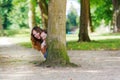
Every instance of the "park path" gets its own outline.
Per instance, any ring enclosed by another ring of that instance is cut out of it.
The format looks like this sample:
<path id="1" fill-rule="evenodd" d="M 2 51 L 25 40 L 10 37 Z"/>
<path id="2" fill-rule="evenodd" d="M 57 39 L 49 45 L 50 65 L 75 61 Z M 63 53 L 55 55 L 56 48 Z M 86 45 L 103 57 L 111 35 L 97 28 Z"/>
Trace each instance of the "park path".
<path id="1" fill-rule="evenodd" d="M 78 50 L 72 51 L 68 51 L 68 55 L 70 56 L 70 61 L 80 66 L 76 68 L 67 67 L 65 68 L 56 67 L 52 68 L 40 67 L 35 65 L 34 61 L 39 61 L 39 62 L 44 60 L 43 56 L 36 51 L 32 49 L 22 47 L 13 42 L 14 41 L 10 38 L 9 38 L 4 37 L 0 38 L 0 80 L 120 80 L 120 53 L 119 49 L 118 51 L 76 51 Z"/>

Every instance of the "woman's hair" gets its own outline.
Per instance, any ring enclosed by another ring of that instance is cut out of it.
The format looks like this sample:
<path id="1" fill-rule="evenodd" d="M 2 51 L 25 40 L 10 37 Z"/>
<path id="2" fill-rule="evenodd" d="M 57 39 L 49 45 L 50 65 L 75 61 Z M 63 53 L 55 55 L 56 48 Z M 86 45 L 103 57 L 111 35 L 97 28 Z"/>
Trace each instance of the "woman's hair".
<path id="1" fill-rule="evenodd" d="M 34 30 L 39 33 L 41 34 L 42 31 L 45 31 L 40 28 L 41 27 L 36 26 L 34 27 L 33 28 L 31 31 L 31 37 L 32 47 L 38 50 L 41 50 L 41 43 L 44 41 L 42 39 L 38 39 L 34 37 L 33 32 L 33 30 Z"/>

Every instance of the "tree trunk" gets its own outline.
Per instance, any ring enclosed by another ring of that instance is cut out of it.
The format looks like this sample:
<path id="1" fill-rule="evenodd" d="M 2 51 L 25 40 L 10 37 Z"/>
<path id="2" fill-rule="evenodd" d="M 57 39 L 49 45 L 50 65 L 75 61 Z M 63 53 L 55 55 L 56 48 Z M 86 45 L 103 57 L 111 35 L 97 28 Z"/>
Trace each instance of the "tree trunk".
<path id="1" fill-rule="evenodd" d="M 112 0 L 113 4 L 113 23 L 112 21 L 113 25 L 113 32 L 120 32 L 120 1 L 118 0 Z"/>
<path id="2" fill-rule="evenodd" d="M 89 0 L 81 0 L 81 10 L 80 23 L 79 36 L 79 41 L 78 39 L 79 43 L 81 41 L 85 41 L 89 42 L 90 40 L 89 36 L 88 35 L 88 27 L 89 23 L 88 25 L 89 21 Z"/>
<path id="3" fill-rule="evenodd" d="M 3 30 L 2 21 L 1 15 L 0 17 L 0 30 Z"/>
<path id="4" fill-rule="evenodd" d="M 69 62 L 69 58 L 67 54 L 66 45 L 66 34 L 65 29 L 66 31 L 65 27 L 66 17 L 66 0 L 60 1 L 62 0 L 50 0 L 49 2 L 48 13 L 49 11 L 48 15 L 49 13 L 48 18 L 49 16 L 48 23 L 48 37 L 47 41 L 48 45 L 48 56 L 46 60 L 46 63 L 52 66 L 58 66 L 67 65 Z"/>
<path id="5" fill-rule="evenodd" d="M 48 5 L 46 1 L 47 0 L 39 0 L 38 3 L 40 8 L 42 19 L 43 28 L 46 29 L 47 29 L 48 25 Z"/>
<path id="6" fill-rule="evenodd" d="M 35 16 L 35 12 L 36 0 L 29 0 L 29 10 L 28 14 L 29 20 L 29 26 L 31 30 L 34 26 L 36 26 Z"/>
<path id="7" fill-rule="evenodd" d="M 94 32 L 94 29 L 92 23 L 91 13 L 90 6 L 90 1 L 89 3 L 89 7 L 88 5 L 89 9 L 89 27 L 90 31 L 88 32 Z"/>
<path id="8" fill-rule="evenodd" d="M 120 6 L 119 8 L 119 12 L 117 16 L 117 22 L 116 20 L 117 26 L 117 32 L 120 32 Z"/>
<path id="9" fill-rule="evenodd" d="M 4 36 L 5 34 L 3 26 L 2 17 L 0 15 L 0 36 Z"/>

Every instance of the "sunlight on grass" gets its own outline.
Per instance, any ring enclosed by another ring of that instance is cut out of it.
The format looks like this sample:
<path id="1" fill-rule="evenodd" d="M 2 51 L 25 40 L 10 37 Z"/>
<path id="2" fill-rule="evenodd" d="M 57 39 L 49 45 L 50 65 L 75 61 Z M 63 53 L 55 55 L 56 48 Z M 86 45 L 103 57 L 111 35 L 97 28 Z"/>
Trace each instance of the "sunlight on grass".
<path id="1" fill-rule="evenodd" d="M 21 42 L 20 45 L 23 46 L 27 47 L 28 48 L 32 48 L 32 46 L 31 42 Z"/>
<path id="2" fill-rule="evenodd" d="M 91 36 L 93 40 L 90 42 L 79 42 L 78 44 L 77 40 L 77 36 L 73 34 L 74 35 L 66 35 L 67 37 L 66 36 L 67 40 L 67 49 L 70 50 L 119 50 L 120 48 L 119 43 L 120 45 L 120 37 L 118 36 L 112 36 L 111 38 L 111 34 L 109 37 L 109 35 L 103 36 L 102 35 L 96 36 L 91 35 L 93 36 Z M 31 47 L 31 42 L 29 41 L 27 42 L 23 42 L 19 43 L 23 46 L 27 46 L 25 47 L 31 48 L 32 46 Z"/>
<path id="3" fill-rule="evenodd" d="M 67 41 L 67 49 L 70 50 L 119 50 L 120 48 L 119 43 L 120 45 L 120 33 L 115 33 L 103 34 L 99 34 L 93 33 L 89 35 L 91 40 L 91 42 L 78 42 L 80 43 L 77 42 L 78 38 L 77 34 L 73 34 L 67 35 L 66 39 Z"/>
<path id="4" fill-rule="evenodd" d="M 120 33 L 113 33 L 105 34 L 101 34 L 91 33 L 89 36 L 91 40 L 100 40 L 113 39 L 120 39 Z M 69 41 L 77 41 L 78 39 L 78 34 L 67 34 L 66 36 L 66 40 Z"/>
<path id="5" fill-rule="evenodd" d="M 69 50 L 119 50 L 120 48 L 119 43 L 120 45 L 120 33 L 115 33 L 103 34 L 99 34 L 93 33 L 89 35 L 91 40 L 91 42 L 79 42 L 79 43 L 77 42 L 78 38 L 78 34 L 66 34 L 67 48 Z M 7 30 L 5 31 L 6 35 L 7 36 L 11 37 L 15 43 L 19 44 L 28 48 L 32 48 L 31 42 L 30 39 L 30 33 L 29 29 L 23 29 L 19 30 Z"/>
<path id="6" fill-rule="evenodd" d="M 79 42 L 79 43 L 75 41 L 71 41 L 67 42 L 67 49 L 70 50 L 119 50 L 120 48 L 119 43 L 120 45 L 120 40 L 118 39 L 109 39 L 105 40 L 100 40 L 88 42 Z"/>

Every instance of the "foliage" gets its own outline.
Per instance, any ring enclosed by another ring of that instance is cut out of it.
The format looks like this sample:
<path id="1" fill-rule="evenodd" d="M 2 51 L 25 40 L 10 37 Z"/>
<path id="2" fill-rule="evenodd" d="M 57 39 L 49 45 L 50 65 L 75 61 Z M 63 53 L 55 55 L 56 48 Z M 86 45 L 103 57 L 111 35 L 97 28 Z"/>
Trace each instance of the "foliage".
<path id="1" fill-rule="evenodd" d="M 35 15 L 36 23 L 40 26 L 42 26 L 42 17 L 40 16 L 41 12 L 40 14 L 40 10 L 39 6 L 36 6 L 36 11 L 35 12 L 36 14 Z"/>
<path id="2" fill-rule="evenodd" d="M 11 23 L 9 19 L 8 21 L 8 14 L 12 9 L 12 3 L 11 5 L 12 1 L 13 0 L 0 0 L 0 16 L 2 20 L 3 28 L 6 29 Z"/>
<path id="3" fill-rule="evenodd" d="M 77 1 L 80 2 L 80 0 Z"/>
<path id="4" fill-rule="evenodd" d="M 75 8 L 72 6 L 74 5 L 72 5 L 70 10 L 67 16 L 66 27 L 66 33 L 67 33 L 78 26 L 78 22 L 79 18 L 78 20 L 79 16 L 78 17 L 77 12 Z"/>
<path id="5" fill-rule="evenodd" d="M 96 26 L 96 27 L 100 25 L 102 20 L 104 20 L 105 25 L 108 25 L 111 22 L 112 19 L 112 1 L 111 0 L 101 0 L 101 1 L 96 3 L 96 4 L 93 6 L 93 4 L 96 2 L 91 3 L 93 7 L 95 10 L 93 12 L 91 16 L 92 16 L 93 25 Z M 96 6 L 95 5 L 96 5 Z M 95 6 L 95 7 L 94 7 Z"/>
<path id="6" fill-rule="evenodd" d="M 28 3 L 27 4 L 26 0 L 18 1 L 20 0 L 13 0 L 12 2 L 13 6 L 12 10 L 9 14 L 9 17 L 8 17 L 12 24 L 10 28 L 14 28 L 13 29 L 22 27 L 27 26 L 28 20 L 28 13 L 27 15 L 28 11 L 28 5 L 27 7 Z"/>
<path id="7" fill-rule="evenodd" d="M 92 21 L 93 25 L 92 23 L 93 27 L 98 27 L 102 24 L 101 21 L 104 21 L 104 24 L 107 25 L 111 22 L 112 18 L 112 15 L 113 11 L 112 13 L 113 8 L 112 5 L 112 1 L 110 0 L 90 0 L 90 5 L 91 13 Z M 77 1 L 80 2 L 80 0 Z"/>
<path id="8" fill-rule="evenodd" d="M 0 19 L 2 19 L 2 23 L 4 28 L 6 29 L 7 28 L 19 28 L 24 27 L 28 28 L 28 1 L 26 0 L 0 0 Z M 112 18 L 112 1 L 110 0 L 99 0 L 101 1 L 95 0 L 90 0 L 91 11 L 92 15 L 90 16 L 92 16 L 93 26 L 98 27 L 101 23 L 102 20 L 104 20 L 106 25 L 107 25 L 111 22 Z M 70 31 L 73 27 L 78 25 L 79 18 L 75 11 L 73 7 L 75 6 L 71 6 L 71 11 L 68 15 L 67 17 L 66 28 L 66 32 Z M 40 10 L 37 5 L 36 8 L 36 18 L 37 24 L 41 25 L 42 24 L 41 19 L 40 12 L 39 12 Z M 49 1 L 50 0 L 46 0 L 48 4 Z M 80 0 L 77 1 L 80 2 Z"/>
<path id="9" fill-rule="evenodd" d="M 17 29 L 25 27 L 28 28 L 28 8 L 29 10 L 28 6 L 29 8 L 28 1 L 26 0 L 1 0 L 0 3 L 0 18 L 2 18 L 3 27 L 6 29 Z M 39 10 L 37 5 L 36 7 L 36 20 L 37 24 L 40 24 L 41 22 L 40 11 L 39 13 L 40 9 Z"/>
<path id="10" fill-rule="evenodd" d="M 4 36 L 11 37 L 15 37 L 16 35 L 24 37 L 23 36 L 27 37 L 25 36 L 29 36 L 30 32 L 29 29 L 13 29 L 11 30 L 5 30 L 1 31 L 0 29 L 0 33 L 1 33 L 5 32 L 4 33 Z M 0 35 L 1 36 L 3 35 L 0 34 Z"/>

